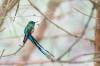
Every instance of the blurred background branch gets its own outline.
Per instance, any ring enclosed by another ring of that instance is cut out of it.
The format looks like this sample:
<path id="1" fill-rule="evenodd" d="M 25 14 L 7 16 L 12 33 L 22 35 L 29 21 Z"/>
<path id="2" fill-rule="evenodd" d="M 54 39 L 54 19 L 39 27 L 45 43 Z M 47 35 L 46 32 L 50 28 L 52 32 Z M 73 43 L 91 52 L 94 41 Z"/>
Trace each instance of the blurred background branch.
<path id="1" fill-rule="evenodd" d="M 84 27 L 84 28 L 79 38 L 74 41 L 76 42 L 72 43 L 72 44 L 62 55 L 57 58 L 57 60 L 61 60 L 62 57 L 69 53 L 76 44 L 78 44 L 78 43 L 83 37 L 86 31 L 91 20 L 92 16 L 94 12 L 95 7 L 93 6 L 91 10 L 90 16 L 87 21 L 85 26 Z"/>
<path id="2" fill-rule="evenodd" d="M 2 6 L 0 6 L 0 29 L 3 30 L 1 28 L 4 22 L 4 18 L 5 19 L 8 12 L 12 10 L 12 8 L 20 1 L 18 0 L 4 0 L 2 4 Z"/>

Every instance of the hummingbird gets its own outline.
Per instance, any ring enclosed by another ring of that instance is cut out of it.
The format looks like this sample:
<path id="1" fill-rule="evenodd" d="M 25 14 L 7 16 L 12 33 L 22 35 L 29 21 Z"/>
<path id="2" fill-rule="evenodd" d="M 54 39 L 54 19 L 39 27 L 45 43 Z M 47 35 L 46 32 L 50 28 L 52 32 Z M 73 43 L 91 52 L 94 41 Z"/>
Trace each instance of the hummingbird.
<path id="1" fill-rule="evenodd" d="M 35 45 L 47 58 L 51 59 L 52 62 L 53 60 L 53 56 L 54 58 L 53 54 L 50 53 L 50 52 L 45 49 L 44 48 L 44 47 L 40 45 L 38 41 L 31 35 L 32 31 L 34 32 L 34 27 L 36 22 L 33 21 L 29 21 L 29 22 L 25 28 L 24 31 L 25 37 L 24 35 L 23 46 L 24 46 L 28 39 L 32 42 L 33 46 Z"/>
<path id="2" fill-rule="evenodd" d="M 28 37 L 32 32 L 33 31 L 34 33 L 33 29 L 34 31 L 35 22 L 33 21 L 29 21 L 29 22 L 25 28 L 24 31 L 25 37 L 24 35 L 23 45 L 25 45 L 26 41 L 27 41 Z"/>

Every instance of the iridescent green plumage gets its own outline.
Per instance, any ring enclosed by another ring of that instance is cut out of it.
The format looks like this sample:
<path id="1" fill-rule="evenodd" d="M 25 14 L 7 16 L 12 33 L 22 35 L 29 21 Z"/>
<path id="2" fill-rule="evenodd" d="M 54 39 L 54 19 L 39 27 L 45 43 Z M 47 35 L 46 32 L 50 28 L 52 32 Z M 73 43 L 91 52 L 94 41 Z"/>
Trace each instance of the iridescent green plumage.
<path id="1" fill-rule="evenodd" d="M 32 44 L 34 44 L 45 56 L 53 61 L 53 56 L 54 58 L 53 54 L 52 54 L 41 46 L 34 37 L 30 34 L 28 38 L 30 41 L 31 39 Z"/>
<path id="2" fill-rule="evenodd" d="M 27 25 L 24 30 L 24 33 L 26 34 L 30 33 L 33 29 L 34 31 L 35 22 L 31 21 L 27 24 Z"/>
<path id="3" fill-rule="evenodd" d="M 54 56 L 48 51 L 43 48 L 38 42 L 31 34 L 32 30 L 34 30 L 35 22 L 31 21 L 30 21 L 25 28 L 24 31 L 25 36 L 24 37 L 23 44 L 25 44 L 27 40 L 27 39 L 31 40 L 32 44 L 36 46 L 45 56 L 53 61 L 52 57 L 53 59 Z"/>
<path id="4" fill-rule="evenodd" d="M 24 31 L 25 36 L 24 37 L 23 44 L 25 44 L 27 40 L 29 35 L 31 34 L 32 30 L 34 30 L 35 22 L 31 21 L 30 21 L 25 28 Z"/>

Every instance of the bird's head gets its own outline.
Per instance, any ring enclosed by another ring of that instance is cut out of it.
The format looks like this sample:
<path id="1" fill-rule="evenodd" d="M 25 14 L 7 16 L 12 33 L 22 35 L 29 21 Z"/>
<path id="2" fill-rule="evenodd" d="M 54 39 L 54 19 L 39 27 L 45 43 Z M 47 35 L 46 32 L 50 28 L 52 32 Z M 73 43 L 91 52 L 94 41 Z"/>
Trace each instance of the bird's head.
<path id="1" fill-rule="evenodd" d="M 32 21 L 29 21 L 28 25 L 26 26 L 31 27 L 35 28 L 34 27 L 36 22 Z"/>
<path id="2" fill-rule="evenodd" d="M 36 22 L 32 21 L 29 21 L 29 24 L 35 25 Z"/>

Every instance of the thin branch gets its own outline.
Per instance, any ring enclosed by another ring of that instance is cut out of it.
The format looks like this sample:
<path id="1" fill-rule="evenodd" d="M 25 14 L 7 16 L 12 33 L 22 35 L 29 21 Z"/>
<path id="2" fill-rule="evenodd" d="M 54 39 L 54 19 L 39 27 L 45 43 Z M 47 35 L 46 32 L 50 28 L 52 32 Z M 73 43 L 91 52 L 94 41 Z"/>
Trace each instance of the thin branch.
<path id="1" fill-rule="evenodd" d="M 73 9 L 82 14 L 89 17 L 96 19 L 100 19 L 100 18 L 99 18 L 92 16 L 86 14 L 79 10 L 79 9 L 72 7 Z"/>
<path id="2" fill-rule="evenodd" d="M 99 8 L 100 6 L 100 4 L 99 4 L 92 0 L 88 0 L 93 4 L 94 7 L 95 5 L 95 8 Z"/>
<path id="3" fill-rule="evenodd" d="M 68 35 L 64 34 L 59 34 L 61 35 L 49 36 L 44 37 L 44 39 L 54 39 L 60 37 L 66 37 Z M 85 38 L 83 38 L 83 40 L 87 40 L 93 43 L 96 41 L 91 39 Z M 78 37 L 77 36 L 77 38 L 78 38 Z"/>
<path id="4" fill-rule="evenodd" d="M 24 65 L 33 64 L 41 64 L 52 63 L 56 63 L 54 62 L 53 62 L 46 60 L 44 60 L 40 61 L 42 60 L 38 60 L 36 61 L 24 62 L 25 61 L 15 62 L 11 62 L 7 61 L 3 62 L 5 61 L 0 62 L 0 65 L 9 65 L 20 64 Z M 99 60 L 95 59 L 94 60 L 92 59 L 88 60 L 82 61 L 65 61 L 67 60 L 60 61 L 56 61 L 57 63 L 61 63 L 72 64 L 80 64 L 93 62 L 98 62 L 96 61 L 100 62 L 100 58 Z"/>
<path id="5" fill-rule="evenodd" d="M 37 10 L 42 16 L 43 14 L 43 18 L 44 16 L 48 21 L 49 22 L 54 25 L 61 30 L 70 35 L 74 37 L 79 37 L 71 33 L 63 28 L 56 24 L 51 20 L 44 14 L 33 4 L 30 0 L 28 0 L 31 6 Z"/>
<path id="6" fill-rule="evenodd" d="M 84 61 L 59 61 L 59 63 L 63 63 L 74 64 L 80 64 L 93 62 L 100 62 L 100 58 L 99 60 L 95 59 L 94 60 L 92 59 Z"/>
<path id="7" fill-rule="evenodd" d="M 95 8 L 93 5 L 92 11 L 91 11 L 89 19 L 87 21 L 82 33 L 81 32 L 81 36 L 77 39 L 75 41 L 68 49 L 68 50 L 63 53 L 62 55 L 57 58 L 57 60 L 59 60 L 64 56 L 69 53 L 76 44 L 78 44 L 78 43 L 83 37 L 86 31 L 86 29 L 87 29 L 89 24 L 94 11 L 94 7 Z"/>
<path id="8" fill-rule="evenodd" d="M 78 55 L 70 59 L 70 61 L 74 61 L 78 59 L 79 58 L 87 56 L 93 55 L 97 54 L 100 55 L 100 52 L 90 52 L 92 53 L 87 53 Z M 95 59 L 96 59 L 96 58 L 95 57 Z"/>
<path id="9" fill-rule="evenodd" d="M 9 11 L 20 1 L 18 0 L 12 0 L 9 4 L 8 3 L 6 8 L 8 12 Z"/>
<path id="10" fill-rule="evenodd" d="M 0 59 L 1 59 L 4 53 L 5 49 L 4 48 L 1 54 Z"/>
<path id="11" fill-rule="evenodd" d="M 40 17 L 42 16 L 37 16 L 33 14 L 33 15 L 21 16 L 6 16 L 6 18 L 11 18 L 20 17 L 29 17 L 33 16 Z M 0 20 L 1 19 L 5 18 L 4 16 L 0 16 Z"/>
<path id="12" fill-rule="evenodd" d="M 15 0 L 7 1 L 9 0 L 4 0 L 4 4 L 3 2 L 2 6 L 0 10 L 2 11 L 0 11 L 2 15 L 1 14 L 0 16 L 0 31 L 2 31 L 2 30 L 1 28 L 4 22 L 5 17 L 6 19 L 7 14 L 16 4 L 19 0 Z M 3 28 L 4 31 L 6 29 L 4 28 Z M 2 19 L 1 17 L 1 15 L 3 17 Z"/>
<path id="13" fill-rule="evenodd" d="M 84 13 L 78 9 L 73 7 L 72 6 L 73 9 L 82 14 L 89 17 L 96 19 L 100 19 L 100 18 L 94 17 L 93 15 L 91 16 Z M 93 5 L 95 8 L 100 7 L 100 5 L 95 2 L 91 0 L 89 0 Z"/>
<path id="14" fill-rule="evenodd" d="M 17 8 L 15 14 L 15 16 L 13 20 L 14 23 L 17 13 L 19 8 L 20 0 L 19 0 L 17 4 Z"/>
<path id="15" fill-rule="evenodd" d="M 2 55 L 1 57 L 5 57 L 15 55 L 20 51 L 23 47 L 20 46 L 19 50 L 18 48 L 16 52 L 6 55 Z M 3 53 L 3 52 L 2 51 L 2 53 Z"/>

